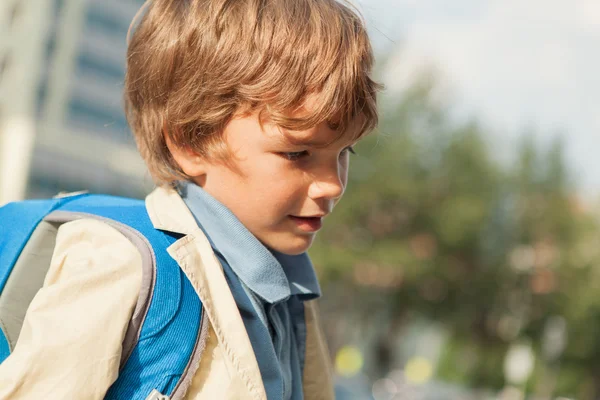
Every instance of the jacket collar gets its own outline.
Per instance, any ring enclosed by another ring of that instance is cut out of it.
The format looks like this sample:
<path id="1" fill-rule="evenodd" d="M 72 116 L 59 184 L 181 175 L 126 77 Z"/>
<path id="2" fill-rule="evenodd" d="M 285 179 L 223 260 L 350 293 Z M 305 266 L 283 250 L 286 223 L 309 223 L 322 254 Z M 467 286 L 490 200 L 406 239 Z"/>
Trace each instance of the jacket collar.
<path id="1" fill-rule="evenodd" d="M 266 395 L 256 359 L 242 320 L 221 268 L 206 237 L 198 226 L 193 216 L 177 192 L 169 188 L 158 188 L 146 197 L 146 205 L 149 216 L 155 228 L 185 236 L 169 247 L 168 252 L 177 261 L 198 294 L 219 342 L 223 344 L 228 350 L 224 352 L 246 386 L 250 398 L 257 400 L 266 400 Z M 333 381 L 328 358 L 328 352 L 317 319 L 316 305 L 312 301 L 306 303 L 307 346 L 305 371 L 303 381 L 306 398 L 317 398 L 327 400 L 334 400 Z"/>
<path id="2" fill-rule="evenodd" d="M 310 260 L 306 254 L 295 256 L 289 256 L 276 252 L 273 257 L 270 253 L 266 258 L 271 265 L 263 269 L 277 272 L 280 271 L 281 279 L 286 281 L 286 292 L 274 297 L 265 295 L 265 291 L 260 289 L 257 285 L 250 284 L 249 287 L 268 301 L 272 303 L 283 300 L 291 294 L 298 295 L 304 300 L 310 300 L 320 297 L 321 293 L 317 278 Z M 190 234 L 198 229 L 198 225 L 193 215 L 179 193 L 175 189 L 159 187 L 146 197 L 146 205 L 151 221 L 156 229 L 184 235 Z M 223 210 L 213 208 L 211 211 L 224 221 L 233 217 L 222 212 Z M 252 280 L 247 278 L 248 271 L 236 271 L 237 274 L 243 276 L 246 284 Z M 289 287 L 288 279 L 291 283 L 291 293 Z M 283 264 L 286 274 L 281 270 Z M 242 243 L 236 246 L 242 248 Z M 259 265 L 258 261 L 253 263 Z"/>
<path id="3" fill-rule="evenodd" d="M 257 361 L 242 319 L 221 267 L 215 256 L 207 238 L 197 224 L 193 216 L 178 193 L 174 189 L 156 188 L 146 199 L 146 207 L 151 220 L 156 229 L 185 235 L 166 249 L 186 275 L 199 297 L 203 307 L 203 314 L 207 316 L 220 344 L 226 348 L 225 354 L 229 362 L 246 386 L 249 396 L 244 397 L 255 400 L 266 400 L 266 395 Z"/>
<path id="4" fill-rule="evenodd" d="M 190 234 L 196 231 L 198 228 L 197 224 L 193 216 L 176 190 L 170 188 L 158 187 L 146 197 L 146 207 L 150 218 L 155 228 L 161 230 L 184 235 Z"/>

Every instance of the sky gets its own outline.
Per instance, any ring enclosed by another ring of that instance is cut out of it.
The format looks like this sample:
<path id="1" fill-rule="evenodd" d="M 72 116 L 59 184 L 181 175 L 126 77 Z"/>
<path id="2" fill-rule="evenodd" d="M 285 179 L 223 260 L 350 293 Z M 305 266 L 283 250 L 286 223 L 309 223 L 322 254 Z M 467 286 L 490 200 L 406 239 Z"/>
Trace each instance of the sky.
<path id="1" fill-rule="evenodd" d="M 583 194 L 600 195 L 600 0 L 594 0 L 403 0 L 357 0 L 367 20 L 377 52 L 391 57 L 384 74 L 384 82 L 390 91 L 401 91 L 423 67 L 435 67 L 442 84 L 456 106 L 456 115 L 475 117 L 492 133 L 490 140 L 509 153 L 524 132 L 533 131 L 541 146 L 547 145 L 559 134 L 566 146 L 567 160 L 577 187 Z"/>

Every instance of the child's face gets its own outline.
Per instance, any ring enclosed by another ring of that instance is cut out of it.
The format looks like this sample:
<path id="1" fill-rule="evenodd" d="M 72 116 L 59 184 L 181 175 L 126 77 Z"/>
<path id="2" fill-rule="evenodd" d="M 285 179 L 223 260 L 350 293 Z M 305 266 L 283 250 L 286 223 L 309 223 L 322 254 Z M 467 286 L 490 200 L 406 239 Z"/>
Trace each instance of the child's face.
<path id="1" fill-rule="evenodd" d="M 292 144 L 276 126 L 266 123 L 261 126 L 257 114 L 232 120 L 224 130 L 224 139 L 231 150 L 233 168 L 216 162 L 203 165 L 204 175 L 195 179 L 200 186 L 232 211 L 243 224 L 265 245 L 273 250 L 290 255 L 302 253 L 309 248 L 324 219 L 343 195 L 347 182 L 350 147 L 353 143 L 349 143 L 345 137 L 331 143 L 337 136 L 325 123 L 307 131 L 288 133 L 305 144 Z"/>

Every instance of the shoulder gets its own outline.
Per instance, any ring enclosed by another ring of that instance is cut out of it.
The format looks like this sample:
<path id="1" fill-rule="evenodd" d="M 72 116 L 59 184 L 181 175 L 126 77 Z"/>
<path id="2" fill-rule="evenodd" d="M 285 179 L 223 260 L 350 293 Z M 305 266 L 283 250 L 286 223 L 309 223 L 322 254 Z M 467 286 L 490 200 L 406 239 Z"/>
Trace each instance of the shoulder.
<path id="1" fill-rule="evenodd" d="M 128 257 L 132 257 L 137 251 L 136 247 L 132 244 L 130 240 L 117 229 L 106 222 L 90 218 L 83 218 L 64 223 L 59 227 L 56 239 L 55 254 L 75 249 L 79 251 L 107 252 L 116 257 L 120 255 Z"/>
<path id="2" fill-rule="evenodd" d="M 63 223 L 58 229 L 50 271 L 46 279 L 46 285 L 64 276 L 73 274 L 80 275 L 91 271 L 93 276 L 97 276 L 101 269 L 103 274 L 118 272 L 119 278 L 129 277 L 135 280 L 141 273 L 141 267 L 142 261 L 140 253 L 134 244 L 118 230 L 107 223 L 99 220 L 85 218 Z"/>

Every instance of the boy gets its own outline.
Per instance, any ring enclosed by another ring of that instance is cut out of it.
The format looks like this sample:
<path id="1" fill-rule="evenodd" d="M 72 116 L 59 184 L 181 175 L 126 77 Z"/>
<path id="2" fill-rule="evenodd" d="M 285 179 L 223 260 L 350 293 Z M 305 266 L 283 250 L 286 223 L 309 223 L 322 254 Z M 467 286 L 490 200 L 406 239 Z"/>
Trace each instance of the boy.
<path id="1" fill-rule="evenodd" d="M 318 327 L 314 301 L 321 293 L 312 267 L 306 253 L 317 231 L 345 190 L 351 147 L 376 125 L 376 85 L 371 79 L 372 51 L 362 22 L 347 4 L 334 0 L 155 0 L 148 2 L 129 43 L 125 87 L 126 112 L 141 154 L 159 186 L 145 201 L 154 228 L 182 237 L 167 249 L 192 284 L 210 324 L 188 380 L 171 393 L 172 399 L 334 399 L 326 348 Z M 118 377 L 123 340 L 142 286 L 140 253 L 123 234 L 101 220 L 81 219 L 60 226 L 51 265 L 43 286 L 30 305 L 15 350 L 0 366 L 0 399 L 102 399 Z M 170 398 L 156 392 L 148 398 Z"/>

